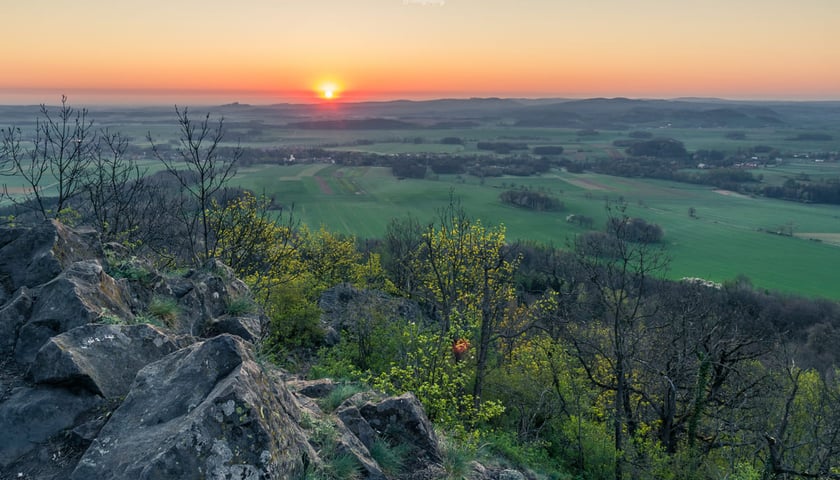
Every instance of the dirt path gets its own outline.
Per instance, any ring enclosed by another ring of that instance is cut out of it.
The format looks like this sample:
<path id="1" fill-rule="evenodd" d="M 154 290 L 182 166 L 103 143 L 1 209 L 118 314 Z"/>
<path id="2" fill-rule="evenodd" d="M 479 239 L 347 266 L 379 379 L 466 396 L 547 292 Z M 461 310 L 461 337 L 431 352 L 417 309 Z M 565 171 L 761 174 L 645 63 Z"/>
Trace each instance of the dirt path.
<path id="1" fill-rule="evenodd" d="M 324 195 L 333 195 L 333 191 L 329 184 L 328 184 L 324 178 L 317 176 L 313 176 L 319 187 L 321 191 Z"/>
<path id="2" fill-rule="evenodd" d="M 564 181 L 575 186 L 589 190 L 607 191 L 611 190 L 610 188 L 592 181 L 586 179 L 578 178 L 575 179 L 563 178 L 563 182 Z"/>

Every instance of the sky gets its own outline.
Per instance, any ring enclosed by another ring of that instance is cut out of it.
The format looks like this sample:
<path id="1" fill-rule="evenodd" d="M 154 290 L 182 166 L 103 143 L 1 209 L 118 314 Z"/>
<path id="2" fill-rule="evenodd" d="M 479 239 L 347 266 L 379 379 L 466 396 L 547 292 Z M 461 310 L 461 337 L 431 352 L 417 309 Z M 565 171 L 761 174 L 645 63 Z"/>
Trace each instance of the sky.
<path id="1" fill-rule="evenodd" d="M 332 84 L 332 101 L 486 97 L 563 98 L 613 97 L 670 98 L 687 96 L 749 99 L 840 100 L 840 0 L 237 0 L 3 0 L 0 35 L 0 104 L 55 103 L 63 93 L 74 103 L 224 103 L 236 101 L 255 104 L 324 102 L 326 84 Z"/>

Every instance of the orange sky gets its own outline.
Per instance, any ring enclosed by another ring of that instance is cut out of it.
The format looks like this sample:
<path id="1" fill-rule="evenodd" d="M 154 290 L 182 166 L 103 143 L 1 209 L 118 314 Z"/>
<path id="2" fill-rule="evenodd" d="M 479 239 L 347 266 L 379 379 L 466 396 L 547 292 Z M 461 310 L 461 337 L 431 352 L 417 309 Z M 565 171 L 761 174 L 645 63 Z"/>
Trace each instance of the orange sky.
<path id="1" fill-rule="evenodd" d="M 840 0 L 706 0 L 699 2 L 664 0 L 241 0 L 237 2 L 214 0 L 25 0 L 3 8 L 3 27 L 0 31 L 0 103 L 55 102 L 62 92 L 74 102 L 105 101 L 170 103 L 174 101 L 267 103 L 313 101 L 316 87 L 327 80 L 340 85 L 339 98 L 346 100 L 487 96 L 558 97 L 622 96 L 639 97 L 713 96 L 731 98 L 840 99 Z"/>

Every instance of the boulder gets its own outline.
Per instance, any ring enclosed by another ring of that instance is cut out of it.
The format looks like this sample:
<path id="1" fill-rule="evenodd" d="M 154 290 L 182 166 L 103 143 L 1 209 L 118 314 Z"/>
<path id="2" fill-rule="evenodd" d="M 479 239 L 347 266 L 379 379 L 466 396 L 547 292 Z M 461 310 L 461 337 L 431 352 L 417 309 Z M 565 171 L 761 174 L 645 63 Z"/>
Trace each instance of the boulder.
<path id="1" fill-rule="evenodd" d="M 364 445 L 368 450 L 372 449 L 374 444 L 378 437 L 377 433 L 370 425 L 367 421 L 361 414 L 358 408 L 354 405 L 344 403 L 335 412 L 337 416 L 341 421 Z"/>
<path id="2" fill-rule="evenodd" d="M 70 229 L 55 221 L 27 227 L 9 227 L 0 229 L 0 301 L 5 302 L 9 295 L 21 287 L 33 287 L 47 282 L 59 275 L 63 269 L 80 260 L 93 259 L 103 260 L 104 256 L 98 234 L 92 229 Z"/>
<path id="3" fill-rule="evenodd" d="M 31 451 L 44 447 L 49 440 L 74 425 L 82 414 L 98 407 L 104 401 L 99 397 L 86 392 L 75 393 L 65 389 L 55 388 L 19 388 L 0 405 L 0 468 L 3 472 L 8 466 Z"/>
<path id="4" fill-rule="evenodd" d="M 30 318 L 19 330 L 15 348 L 15 358 L 18 363 L 27 365 L 31 363 L 38 351 L 50 338 L 76 327 L 90 323 L 106 315 L 128 320 L 132 319 L 133 315 L 128 305 L 127 296 L 120 284 L 106 274 L 99 262 L 95 260 L 75 262 L 57 277 L 37 289 L 37 299 L 33 306 Z"/>
<path id="5" fill-rule="evenodd" d="M 354 457 L 363 471 L 365 480 L 386 480 L 386 477 L 377 463 L 372 457 L 369 450 L 355 434 L 344 424 L 340 422 L 337 425 L 336 452 L 340 455 L 348 455 Z"/>
<path id="6" fill-rule="evenodd" d="M 177 351 L 139 371 L 127 396 L 83 456 L 70 479 L 109 478 L 190 479 L 221 478 L 302 478 L 307 464 L 316 456 L 297 423 L 299 415 L 288 391 L 271 380 L 254 361 L 245 342 L 231 335 L 222 335 Z"/>
<path id="7" fill-rule="evenodd" d="M 432 425 L 418 399 L 411 392 L 395 397 L 390 397 L 377 403 L 368 402 L 358 410 L 373 430 L 393 444 L 406 444 L 411 446 L 411 450 L 408 456 L 409 460 L 408 469 L 420 469 L 430 464 L 441 464 L 442 458 L 437 438 Z"/>
<path id="8" fill-rule="evenodd" d="M 185 346 L 188 342 L 187 338 L 170 336 L 150 325 L 119 325 L 87 324 L 51 338 L 38 352 L 29 370 L 30 375 L 35 383 L 65 385 L 85 388 L 108 399 L 114 399 L 126 395 L 137 372 L 142 368 Z"/>

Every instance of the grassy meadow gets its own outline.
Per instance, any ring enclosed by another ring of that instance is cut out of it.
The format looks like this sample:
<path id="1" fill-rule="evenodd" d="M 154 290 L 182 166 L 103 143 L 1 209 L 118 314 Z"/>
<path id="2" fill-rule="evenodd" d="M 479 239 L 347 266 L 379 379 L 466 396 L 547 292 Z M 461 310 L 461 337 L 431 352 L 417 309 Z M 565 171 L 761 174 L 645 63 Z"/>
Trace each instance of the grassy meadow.
<path id="1" fill-rule="evenodd" d="M 565 221 L 566 216 L 573 213 L 588 215 L 596 219 L 596 226 L 604 224 L 606 200 L 627 203 L 627 213 L 658 224 L 664 229 L 666 249 L 672 260 L 668 276 L 672 278 L 694 276 L 721 282 L 746 274 L 757 287 L 840 300 L 840 283 L 837 278 L 837 267 L 840 263 L 840 210 L 836 206 L 816 205 L 747 197 L 706 187 L 654 180 L 621 178 L 594 174 L 570 174 L 559 171 L 538 177 L 505 177 L 486 179 L 484 183 L 471 176 L 441 176 L 435 180 L 397 179 L 384 167 L 342 167 L 334 165 L 317 165 L 261 166 L 240 170 L 235 180 L 241 186 L 276 196 L 281 203 L 294 204 L 295 216 L 314 229 L 322 225 L 331 230 L 362 238 L 381 237 L 390 218 L 411 215 L 423 221 L 432 221 L 437 210 L 447 204 L 451 191 L 459 198 L 470 215 L 490 225 L 504 224 L 509 240 L 529 239 L 563 246 L 584 230 Z M 560 212 L 536 212 L 505 205 L 498 200 L 502 190 L 515 186 L 542 190 L 562 200 L 566 207 Z M 793 228 L 794 237 L 775 234 L 782 227 Z M 695 208 L 695 219 L 688 215 L 689 208 Z"/>

